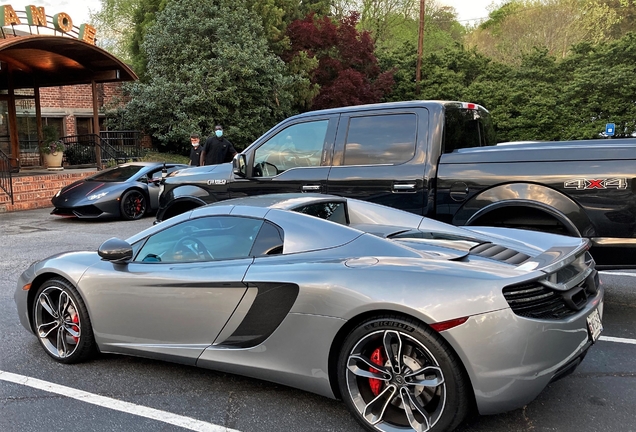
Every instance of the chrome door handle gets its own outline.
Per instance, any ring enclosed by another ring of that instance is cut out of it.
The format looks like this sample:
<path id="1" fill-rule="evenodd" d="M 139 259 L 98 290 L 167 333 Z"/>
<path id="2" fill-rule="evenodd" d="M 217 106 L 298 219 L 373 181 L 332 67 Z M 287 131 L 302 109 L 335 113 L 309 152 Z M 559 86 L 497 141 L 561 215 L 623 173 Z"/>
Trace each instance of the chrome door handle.
<path id="1" fill-rule="evenodd" d="M 412 183 L 410 184 L 394 184 L 393 186 L 393 190 L 396 191 L 411 191 L 415 190 L 416 186 L 416 184 Z"/>
<path id="2" fill-rule="evenodd" d="M 320 185 L 303 185 L 301 189 L 303 191 L 310 192 L 320 191 L 321 187 Z"/>

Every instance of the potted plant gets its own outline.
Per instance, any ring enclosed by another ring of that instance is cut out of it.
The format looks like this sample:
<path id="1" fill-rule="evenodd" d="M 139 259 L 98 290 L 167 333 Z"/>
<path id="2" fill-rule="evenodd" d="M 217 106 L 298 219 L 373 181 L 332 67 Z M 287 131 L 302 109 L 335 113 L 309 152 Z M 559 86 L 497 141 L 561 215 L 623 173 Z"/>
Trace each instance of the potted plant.
<path id="1" fill-rule="evenodd" d="M 43 156 L 45 164 L 48 170 L 62 170 L 63 153 L 65 149 L 63 142 L 58 139 L 57 129 L 53 126 L 49 125 L 45 125 L 42 129 L 43 135 L 43 140 L 40 146 L 40 150 Z"/>

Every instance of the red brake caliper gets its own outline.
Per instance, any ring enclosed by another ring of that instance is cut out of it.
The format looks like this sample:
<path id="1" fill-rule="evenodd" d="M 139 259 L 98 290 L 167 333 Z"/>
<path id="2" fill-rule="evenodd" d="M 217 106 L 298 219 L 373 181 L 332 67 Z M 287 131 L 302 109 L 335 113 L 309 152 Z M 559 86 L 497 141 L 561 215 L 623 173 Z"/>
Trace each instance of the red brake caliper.
<path id="1" fill-rule="evenodd" d="M 386 360 L 382 352 L 382 348 L 376 348 L 371 355 L 370 360 L 375 364 L 379 365 L 383 365 Z M 379 394 L 383 383 L 380 379 L 369 378 L 369 383 L 372 393 L 376 396 Z M 379 371 L 373 368 L 370 368 L 370 372 L 374 373 L 378 373 Z"/>
<path id="2" fill-rule="evenodd" d="M 79 319 L 78 314 L 74 314 L 72 317 L 72 322 L 76 324 L 80 323 L 79 322 Z M 78 326 L 74 326 L 72 327 L 74 331 L 79 332 L 80 330 Z M 76 344 L 79 341 L 79 337 L 72 336 Z"/>

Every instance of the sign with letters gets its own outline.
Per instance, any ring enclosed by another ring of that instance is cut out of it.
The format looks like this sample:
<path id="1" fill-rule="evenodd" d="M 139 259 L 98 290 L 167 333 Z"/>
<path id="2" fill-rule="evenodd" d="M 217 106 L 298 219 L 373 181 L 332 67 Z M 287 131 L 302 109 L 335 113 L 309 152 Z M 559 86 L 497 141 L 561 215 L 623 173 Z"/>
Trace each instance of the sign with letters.
<path id="1" fill-rule="evenodd" d="M 0 8 L 0 26 L 28 25 L 31 26 L 51 28 L 56 31 L 70 35 L 74 27 L 72 19 L 67 13 L 63 12 L 58 13 L 51 17 L 51 22 L 48 21 L 44 8 L 32 5 L 26 6 L 25 12 L 27 22 L 24 24 L 11 5 L 2 5 Z M 96 28 L 88 24 L 80 24 L 77 38 L 90 44 L 95 45 L 96 37 Z"/>
<path id="2" fill-rule="evenodd" d="M 605 135 L 610 136 L 614 136 L 615 134 L 615 124 L 613 123 L 608 123 L 606 124 Z"/>

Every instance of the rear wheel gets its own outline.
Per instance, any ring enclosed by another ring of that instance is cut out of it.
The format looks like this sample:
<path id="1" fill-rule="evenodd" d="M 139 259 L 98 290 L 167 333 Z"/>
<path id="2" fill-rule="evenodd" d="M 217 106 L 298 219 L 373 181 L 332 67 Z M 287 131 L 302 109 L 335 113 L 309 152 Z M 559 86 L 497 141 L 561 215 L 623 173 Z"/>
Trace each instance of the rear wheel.
<path id="1" fill-rule="evenodd" d="M 452 430 L 462 422 L 469 410 L 468 383 L 462 368 L 444 341 L 433 331 L 412 320 L 394 316 L 372 318 L 362 323 L 347 336 L 338 361 L 338 383 L 343 400 L 360 423 L 369 431 L 430 431 L 439 432 Z"/>
<path id="2" fill-rule="evenodd" d="M 33 308 L 33 317 L 34 329 L 40 343 L 48 354 L 58 362 L 67 364 L 81 362 L 90 357 L 95 351 L 95 343 L 91 325 L 87 310 L 83 301 L 73 286 L 66 280 L 59 278 L 54 278 L 46 281 L 37 291 Z"/>
<path id="3" fill-rule="evenodd" d="M 135 220 L 139 219 L 145 215 L 147 208 L 147 201 L 143 193 L 137 190 L 129 190 L 122 196 L 120 204 L 121 215 L 124 220 Z"/>

